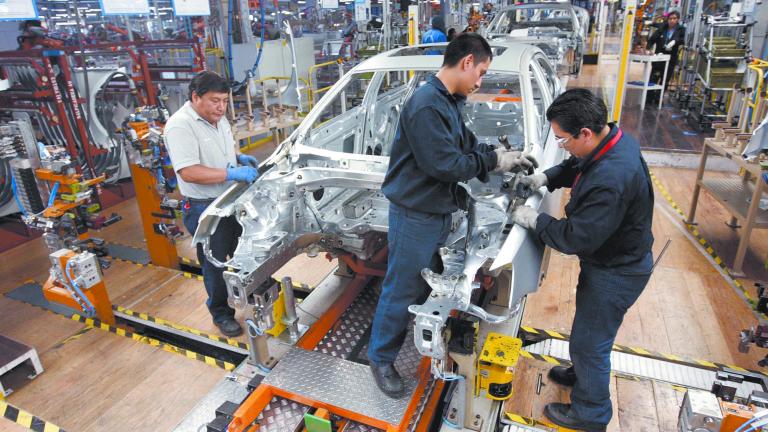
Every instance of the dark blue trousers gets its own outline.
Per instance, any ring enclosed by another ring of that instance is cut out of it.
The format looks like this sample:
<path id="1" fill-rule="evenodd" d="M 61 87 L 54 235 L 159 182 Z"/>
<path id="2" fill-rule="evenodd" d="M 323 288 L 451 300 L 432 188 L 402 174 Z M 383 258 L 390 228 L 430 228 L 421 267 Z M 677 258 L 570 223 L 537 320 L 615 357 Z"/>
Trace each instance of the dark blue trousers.
<path id="1" fill-rule="evenodd" d="M 388 258 L 387 269 L 372 326 L 372 330 L 368 353 L 368 359 L 376 365 L 393 364 L 406 337 L 409 318 L 408 306 L 423 303 L 429 294 L 430 289 L 420 274 L 422 269 L 429 268 L 436 272 L 442 272 L 442 262 L 437 252 L 443 246 L 450 231 L 451 223 L 451 214 L 440 215 L 420 212 L 389 203 Z"/>
<path id="2" fill-rule="evenodd" d="M 223 278 L 223 268 L 216 267 L 205 259 L 201 243 L 197 245 L 197 257 L 202 266 L 203 278 L 208 297 L 206 304 L 212 316 L 214 322 L 218 323 L 234 317 L 236 311 L 227 304 L 228 297 L 226 284 Z M 242 228 L 233 215 L 220 220 L 216 229 L 210 240 L 210 247 L 214 257 L 220 261 L 225 261 L 235 250 L 242 232 Z M 199 219 L 202 213 L 213 200 L 209 202 L 185 200 L 182 208 L 183 222 L 188 232 L 193 236 L 197 228 Z"/>
<path id="3" fill-rule="evenodd" d="M 635 303 L 649 280 L 652 266 L 652 257 L 650 253 L 637 264 L 610 269 L 587 263 L 582 260 L 576 295 L 576 310 L 570 340 L 570 353 L 577 379 L 571 394 L 572 407 L 578 419 L 608 425 L 612 415 L 612 407 L 609 390 L 611 366 L 610 356 L 615 338 L 627 310 Z"/>

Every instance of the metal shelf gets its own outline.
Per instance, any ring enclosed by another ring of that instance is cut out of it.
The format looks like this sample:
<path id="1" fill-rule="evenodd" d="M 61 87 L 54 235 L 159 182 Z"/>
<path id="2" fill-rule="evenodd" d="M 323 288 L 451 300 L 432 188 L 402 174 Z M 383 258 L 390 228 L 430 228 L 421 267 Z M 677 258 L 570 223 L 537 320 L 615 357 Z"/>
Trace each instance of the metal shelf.
<path id="1" fill-rule="evenodd" d="M 711 179 L 703 179 L 698 181 L 702 188 L 708 191 L 712 197 L 716 199 L 719 203 L 735 217 L 741 221 L 746 220 L 746 216 L 749 208 L 751 199 L 754 192 L 754 185 L 750 182 L 745 182 L 739 178 L 713 178 Z M 755 219 L 754 228 L 763 229 L 768 228 L 768 211 L 758 209 Z"/>
<path id="2" fill-rule="evenodd" d="M 626 85 L 627 88 L 637 89 L 654 90 L 663 90 L 664 87 L 660 85 L 653 85 L 647 86 L 628 83 Z"/>
<path id="3" fill-rule="evenodd" d="M 734 89 L 732 88 L 723 88 L 709 87 L 709 83 L 702 77 L 700 73 L 696 73 L 697 78 L 701 83 L 707 90 L 718 91 L 731 91 Z"/>

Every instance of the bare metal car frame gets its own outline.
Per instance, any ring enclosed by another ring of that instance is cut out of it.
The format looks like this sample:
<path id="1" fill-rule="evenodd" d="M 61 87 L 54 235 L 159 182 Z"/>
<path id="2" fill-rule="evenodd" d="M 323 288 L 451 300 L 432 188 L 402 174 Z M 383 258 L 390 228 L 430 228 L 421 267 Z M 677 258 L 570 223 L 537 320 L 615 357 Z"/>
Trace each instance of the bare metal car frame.
<path id="1" fill-rule="evenodd" d="M 575 75 L 579 74 L 582 65 L 589 29 L 589 14 L 585 9 L 565 3 L 541 2 L 518 5 L 500 10 L 485 30 L 485 36 L 491 40 L 524 43 L 532 44 L 542 49 L 550 60 L 554 68 L 560 71 Z M 571 29 L 561 29 L 553 22 L 549 23 L 545 20 L 540 21 L 540 25 L 533 27 L 522 33 L 499 31 L 507 14 L 520 13 L 534 13 L 538 9 L 543 9 L 560 12 L 569 18 Z"/>
<path id="2" fill-rule="evenodd" d="M 271 275 L 296 255 L 324 251 L 335 255 L 350 254 L 364 261 L 386 246 L 388 202 L 380 190 L 387 168 L 389 151 L 402 104 L 426 75 L 440 69 L 442 55 L 424 55 L 426 50 L 443 50 L 445 45 L 398 48 L 364 61 L 344 76 L 319 102 L 300 125 L 261 166 L 267 170 L 251 185 L 235 184 L 204 211 L 193 241 L 202 243 L 207 258 L 216 265 L 227 268 L 224 274 L 231 305 L 238 309 L 251 309 L 255 322 L 262 328 L 270 326 L 270 297 Z M 446 246 L 440 250 L 444 271 L 438 275 L 425 268 L 422 275 L 433 291 L 425 303 L 409 307 L 415 318 L 414 342 L 421 354 L 432 358 L 434 371 L 442 371 L 447 354 L 444 337 L 445 324 L 452 310 L 461 311 L 493 324 L 519 316 L 527 294 L 536 290 L 540 282 L 544 247 L 524 229 L 511 223 L 510 212 L 523 203 L 551 213 L 559 208 L 560 195 L 541 190 L 525 200 L 516 198 L 512 192 L 516 173 L 494 174 L 488 184 L 473 180 L 462 185 L 466 193 L 464 209 L 453 214 L 453 227 Z M 494 136 L 495 129 L 483 134 L 484 124 L 500 125 L 513 107 L 522 109 L 515 119 L 520 122 L 521 136 L 509 137 L 516 147 L 531 152 L 546 167 L 560 162 L 564 156 L 543 117 L 546 108 L 561 90 L 559 81 L 540 48 L 521 44 L 492 44 L 496 53 L 485 81 L 492 82 L 495 77 L 515 76 L 519 81 L 521 96 L 514 106 L 494 100 L 473 105 L 475 110 L 464 115 L 481 140 Z M 221 218 L 234 216 L 244 229 L 236 250 L 230 259 L 224 262 L 214 259 L 208 242 Z M 472 301 L 479 275 L 492 277 L 499 289 L 495 302 L 504 312 L 496 315 Z M 348 101 L 349 82 L 365 76 L 369 87 L 356 107 L 346 107 L 340 115 L 325 120 L 322 116 L 336 100 Z M 403 85 L 389 92 L 382 91 L 384 81 L 392 78 L 393 73 L 406 78 Z M 328 150 L 342 142 L 346 151 Z"/>

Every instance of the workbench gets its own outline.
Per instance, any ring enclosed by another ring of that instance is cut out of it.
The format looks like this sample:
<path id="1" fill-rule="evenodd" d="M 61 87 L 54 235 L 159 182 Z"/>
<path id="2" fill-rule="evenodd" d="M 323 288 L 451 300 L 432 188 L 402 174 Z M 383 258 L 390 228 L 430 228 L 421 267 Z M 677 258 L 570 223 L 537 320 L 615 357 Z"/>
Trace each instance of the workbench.
<path id="1" fill-rule="evenodd" d="M 689 224 L 695 224 L 695 216 L 699 195 L 702 189 L 706 191 L 731 214 L 731 220 L 727 224 L 732 228 L 742 228 L 739 239 L 738 247 L 732 268 L 734 275 L 743 276 L 742 269 L 752 229 L 768 229 L 768 211 L 760 209 L 759 205 L 765 188 L 765 182 L 762 178 L 762 171 L 759 163 L 746 161 L 741 154 L 745 141 L 749 139 L 750 134 L 732 133 L 725 139 L 719 131 L 717 136 L 704 140 L 702 152 L 688 218 L 685 222 Z M 704 178 L 708 154 L 710 150 L 735 162 L 744 175 L 724 178 Z"/>
<path id="2" fill-rule="evenodd" d="M 626 83 L 626 88 L 631 89 L 638 89 L 642 92 L 640 105 L 640 109 L 644 111 L 648 91 L 659 91 L 658 109 L 661 109 L 664 91 L 666 86 L 667 71 L 669 66 L 670 55 L 666 54 L 655 54 L 651 55 L 641 54 L 630 54 L 629 58 L 630 62 L 639 63 L 643 63 L 642 85 L 636 84 L 629 82 Z M 651 76 L 652 68 L 654 62 L 664 62 L 664 72 L 661 84 L 649 84 Z"/>

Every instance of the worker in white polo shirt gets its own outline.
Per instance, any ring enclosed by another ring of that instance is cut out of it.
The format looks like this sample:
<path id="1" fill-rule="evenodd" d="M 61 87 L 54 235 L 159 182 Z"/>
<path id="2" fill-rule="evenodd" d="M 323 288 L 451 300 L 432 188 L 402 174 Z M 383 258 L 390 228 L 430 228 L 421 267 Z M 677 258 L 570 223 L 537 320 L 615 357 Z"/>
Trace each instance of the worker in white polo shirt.
<path id="1" fill-rule="evenodd" d="M 178 175 L 179 189 L 184 198 L 182 207 L 184 224 L 191 235 L 197 230 L 199 217 L 209 204 L 228 189 L 235 182 L 252 183 L 258 176 L 258 162 L 254 157 L 242 154 L 234 140 L 230 126 L 224 115 L 228 104 L 230 87 L 227 81 L 217 73 L 205 71 L 194 77 L 189 86 L 189 99 L 167 122 L 164 129 L 164 139 L 173 166 Z M 242 328 L 234 318 L 235 312 L 227 303 L 227 289 L 222 275 L 224 269 L 216 267 L 205 259 L 201 244 L 197 244 L 197 256 L 202 266 L 204 282 L 208 296 L 207 305 L 214 322 L 225 336 L 237 336 L 242 334 Z M 242 229 L 234 217 L 230 216 L 219 221 L 216 231 L 210 238 L 211 253 L 218 260 L 223 261 L 234 252 Z"/>

